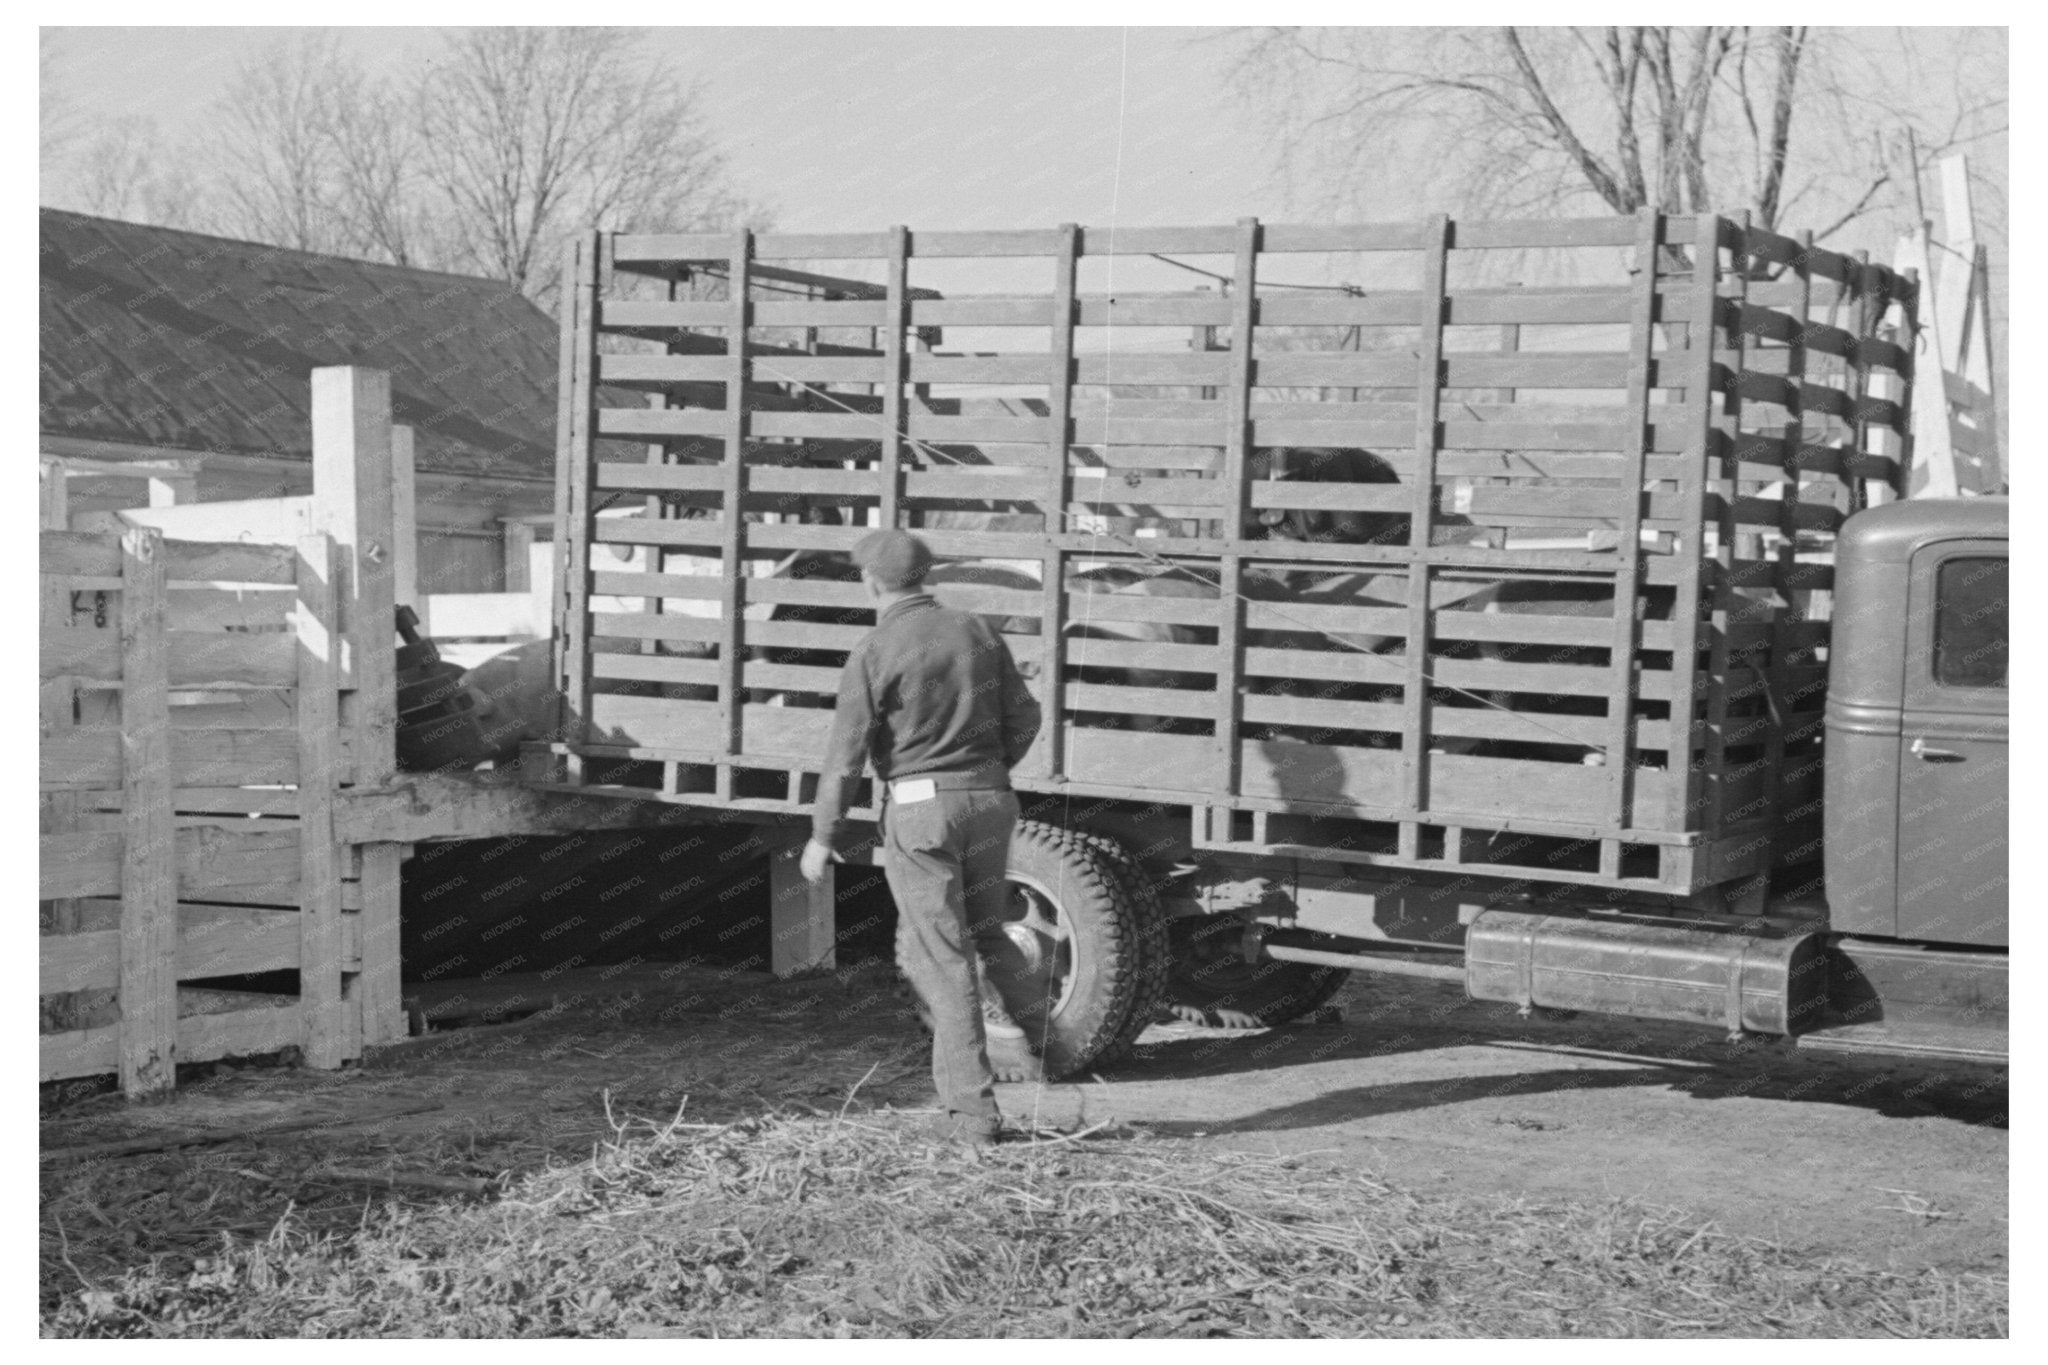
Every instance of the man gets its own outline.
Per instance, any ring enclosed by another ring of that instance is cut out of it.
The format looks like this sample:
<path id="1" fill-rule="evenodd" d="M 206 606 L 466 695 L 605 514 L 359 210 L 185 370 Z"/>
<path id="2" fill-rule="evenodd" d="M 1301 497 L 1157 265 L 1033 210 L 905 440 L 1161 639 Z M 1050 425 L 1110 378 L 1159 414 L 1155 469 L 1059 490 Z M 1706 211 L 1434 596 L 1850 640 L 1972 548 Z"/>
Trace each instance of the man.
<path id="1" fill-rule="evenodd" d="M 853 553 L 877 610 L 877 625 L 854 649 L 843 672 L 802 871 L 813 883 L 821 879 L 842 831 L 847 782 L 858 777 L 865 758 L 884 787 L 885 872 L 899 911 L 898 963 L 927 1008 L 933 1031 L 933 1075 L 943 1109 L 943 1134 L 976 1145 L 994 1141 L 1001 1123 L 992 1088 L 993 1080 L 1033 1079 L 1042 1074 L 1026 1040 L 982 975 L 981 957 L 1003 946 L 1007 850 L 1019 807 L 1007 777 L 1039 731 L 1041 714 L 999 634 L 978 617 L 940 607 L 921 586 L 933 559 L 924 541 L 905 532 L 885 529 L 862 538 Z"/>

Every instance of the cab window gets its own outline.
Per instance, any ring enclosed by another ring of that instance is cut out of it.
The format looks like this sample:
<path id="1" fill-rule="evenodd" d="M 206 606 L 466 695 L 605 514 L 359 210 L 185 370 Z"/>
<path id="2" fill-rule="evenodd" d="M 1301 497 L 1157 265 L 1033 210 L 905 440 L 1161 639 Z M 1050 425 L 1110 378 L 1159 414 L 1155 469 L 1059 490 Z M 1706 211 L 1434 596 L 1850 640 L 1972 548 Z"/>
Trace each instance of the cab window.
<path id="1" fill-rule="evenodd" d="M 1935 681 L 1942 686 L 1968 688 L 2007 688 L 2008 657 L 2008 560 L 2003 557 L 1956 557 L 1943 562 L 1937 573 L 1934 665 Z"/>

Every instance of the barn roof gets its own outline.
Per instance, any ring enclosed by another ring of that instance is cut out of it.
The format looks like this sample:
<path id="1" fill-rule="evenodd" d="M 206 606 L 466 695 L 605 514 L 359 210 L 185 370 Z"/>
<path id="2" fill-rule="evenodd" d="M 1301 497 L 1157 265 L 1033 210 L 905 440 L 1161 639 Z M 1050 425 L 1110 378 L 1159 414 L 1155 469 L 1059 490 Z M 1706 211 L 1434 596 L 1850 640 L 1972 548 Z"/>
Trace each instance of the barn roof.
<path id="1" fill-rule="evenodd" d="M 40 423 L 43 433 L 194 451 L 310 458 L 310 370 L 350 363 L 387 370 L 392 376 L 394 421 L 415 427 L 417 468 L 450 473 L 551 476 L 553 465 L 558 332 L 555 323 L 510 285 L 498 281 L 398 267 L 45 209 L 40 212 Z"/>

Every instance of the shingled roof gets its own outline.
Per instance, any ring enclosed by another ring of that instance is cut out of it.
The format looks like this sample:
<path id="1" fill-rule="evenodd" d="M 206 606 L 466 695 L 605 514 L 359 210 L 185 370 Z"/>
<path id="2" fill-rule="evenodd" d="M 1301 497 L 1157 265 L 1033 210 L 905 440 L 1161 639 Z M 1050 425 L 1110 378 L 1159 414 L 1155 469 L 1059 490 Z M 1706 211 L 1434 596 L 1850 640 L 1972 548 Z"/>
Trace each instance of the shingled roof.
<path id="1" fill-rule="evenodd" d="M 310 370 L 350 363 L 387 370 L 392 376 L 394 421 L 415 427 L 417 467 L 451 474 L 552 475 L 558 335 L 555 323 L 512 287 L 499 281 L 390 266 L 46 209 L 40 212 L 40 422 L 43 433 L 184 450 L 310 458 Z"/>

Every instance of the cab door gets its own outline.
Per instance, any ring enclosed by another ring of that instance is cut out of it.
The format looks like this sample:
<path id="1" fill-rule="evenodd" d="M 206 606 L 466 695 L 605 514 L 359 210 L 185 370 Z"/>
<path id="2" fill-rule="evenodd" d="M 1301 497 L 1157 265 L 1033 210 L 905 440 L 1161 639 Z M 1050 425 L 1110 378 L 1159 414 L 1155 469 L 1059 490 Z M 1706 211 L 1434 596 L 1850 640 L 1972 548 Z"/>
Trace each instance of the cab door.
<path id="1" fill-rule="evenodd" d="M 1909 626 L 1899 746 L 1898 933 L 1903 939 L 1993 947 L 2008 945 L 2008 544 L 2002 540 L 1958 540 L 1928 545 L 1913 554 L 1909 578 Z"/>

